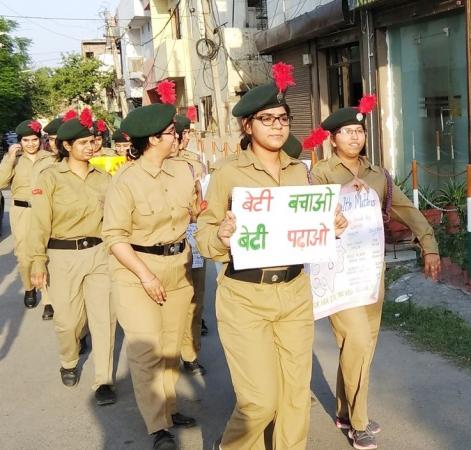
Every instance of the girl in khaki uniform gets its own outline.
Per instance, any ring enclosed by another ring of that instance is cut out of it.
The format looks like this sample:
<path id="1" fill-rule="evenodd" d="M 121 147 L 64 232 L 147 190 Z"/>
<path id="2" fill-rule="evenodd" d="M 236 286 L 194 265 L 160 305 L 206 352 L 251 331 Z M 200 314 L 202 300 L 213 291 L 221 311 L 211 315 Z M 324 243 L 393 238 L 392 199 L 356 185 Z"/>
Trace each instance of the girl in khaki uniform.
<path id="1" fill-rule="evenodd" d="M 288 138 L 290 121 L 289 110 L 281 89 L 271 83 L 256 88 L 246 93 L 233 110 L 233 116 L 241 118 L 244 137 L 241 143 L 242 151 L 239 156 L 213 172 L 206 196 L 208 206 L 199 217 L 196 238 L 201 255 L 226 264 L 219 273 L 216 297 L 216 311 L 219 335 L 224 349 L 236 396 L 236 405 L 218 447 L 223 450 L 264 450 L 264 430 L 274 421 L 273 444 L 277 450 L 306 450 L 310 412 L 310 387 L 314 323 L 310 282 L 302 264 L 286 267 L 274 267 L 236 271 L 231 260 L 230 239 L 236 229 L 236 218 L 230 210 L 231 192 L 234 187 L 268 187 L 309 185 L 307 167 L 301 162 L 290 158 L 281 149 Z M 336 220 L 336 233 L 346 226 L 345 218 L 338 213 Z"/>
<path id="2" fill-rule="evenodd" d="M 30 281 L 30 267 L 31 263 L 27 241 L 27 236 L 30 230 L 32 189 L 40 172 L 44 169 L 55 163 L 55 157 L 49 152 L 40 149 L 41 124 L 33 120 L 25 120 L 16 129 L 20 143 L 11 145 L 8 152 L 4 157 L 0 165 L 0 189 L 7 188 L 10 184 L 12 195 L 12 205 L 10 211 L 11 228 L 15 246 L 14 252 L 18 262 L 18 267 L 24 289 L 24 303 L 27 308 L 34 308 L 37 304 L 36 292 Z M 52 318 L 53 312 L 50 307 L 46 292 L 43 290 L 43 302 L 48 310 L 43 316 L 45 320 Z"/>
<path id="3" fill-rule="evenodd" d="M 103 234 L 107 246 L 111 251 L 112 296 L 116 308 L 118 320 L 124 331 L 127 342 L 127 354 L 137 403 L 149 433 L 154 435 L 153 450 L 176 450 L 176 444 L 168 429 L 173 426 L 192 427 L 196 421 L 177 412 L 175 385 L 178 379 L 181 344 L 193 291 L 191 280 L 191 251 L 185 237 L 191 216 L 195 214 L 196 195 L 192 173 L 187 162 L 169 158 L 177 143 L 174 123 L 175 109 L 174 105 L 158 103 L 135 109 L 122 121 L 121 130 L 132 138 L 132 155 L 137 159 L 128 163 L 114 177 L 106 198 Z"/>
<path id="4" fill-rule="evenodd" d="M 375 436 L 380 430 L 379 425 L 368 418 L 367 407 L 369 373 L 379 332 L 384 293 L 384 279 L 378 301 L 374 304 L 345 310 L 330 316 L 330 320 L 340 352 L 337 380 L 337 388 L 336 427 L 349 430 L 349 435 L 356 449 L 376 449 L 377 445 Z M 313 182 L 319 184 L 347 184 L 355 178 L 360 179 L 362 184 L 376 191 L 382 203 L 387 201 L 387 183 L 385 171 L 381 168 L 370 164 L 366 157 L 359 155 L 365 145 L 365 114 L 368 110 L 356 108 L 343 108 L 329 116 L 320 126 L 330 133 L 330 139 L 334 154 L 329 159 L 318 162 L 312 169 Z M 437 246 L 432 228 L 424 217 L 396 185 L 392 185 L 390 217 L 408 226 L 416 236 L 423 250 L 426 274 L 436 280 L 440 267 L 440 260 Z"/>
<path id="5" fill-rule="evenodd" d="M 58 146 L 61 162 L 42 172 L 33 191 L 32 204 L 32 225 L 29 239 L 33 262 L 30 281 L 38 288 L 48 282 L 50 296 L 55 310 L 54 323 L 59 345 L 62 383 L 67 386 L 74 386 L 78 381 L 79 339 L 87 320 L 92 339 L 95 368 L 95 397 L 98 405 L 115 403 L 115 395 L 112 384 L 113 354 L 116 320 L 110 303 L 110 282 L 107 257 L 101 237 L 104 198 L 111 176 L 90 166 L 88 162 L 93 155 L 94 139 L 90 111 L 85 109 L 78 120 L 73 114 L 66 115 L 66 120 L 58 131 Z"/>

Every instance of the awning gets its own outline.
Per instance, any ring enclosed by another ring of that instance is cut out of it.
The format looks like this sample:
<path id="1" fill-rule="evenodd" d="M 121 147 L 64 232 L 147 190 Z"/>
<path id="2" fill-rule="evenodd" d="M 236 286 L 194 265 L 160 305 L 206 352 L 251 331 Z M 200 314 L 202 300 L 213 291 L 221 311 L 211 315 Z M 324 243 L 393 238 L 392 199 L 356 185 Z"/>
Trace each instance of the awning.
<path id="1" fill-rule="evenodd" d="M 360 8 L 367 7 L 373 4 L 380 3 L 384 3 L 384 1 L 380 0 L 347 0 L 349 10 L 354 10 Z"/>
<path id="2" fill-rule="evenodd" d="M 331 2 L 317 7 L 311 11 L 270 29 L 259 32 L 255 36 L 255 44 L 260 53 L 270 53 L 275 50 L 288 47 L 304 41 L 309 40 L 340 28 L 344 25 L 348 24 L 348 11 L 345 11 L 343 0 L 332 0 Z"/>

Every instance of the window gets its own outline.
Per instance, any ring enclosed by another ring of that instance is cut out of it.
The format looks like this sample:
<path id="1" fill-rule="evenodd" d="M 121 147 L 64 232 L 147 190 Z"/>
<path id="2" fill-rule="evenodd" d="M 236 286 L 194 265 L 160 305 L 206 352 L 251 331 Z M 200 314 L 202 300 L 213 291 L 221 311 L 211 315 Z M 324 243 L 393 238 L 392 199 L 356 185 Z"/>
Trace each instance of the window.
<path id="1" fill-rule="evenodd" d="M 85 52 L 85 57 L 90 59 L 93 58 L 94 58 L 94 52 Z"/>

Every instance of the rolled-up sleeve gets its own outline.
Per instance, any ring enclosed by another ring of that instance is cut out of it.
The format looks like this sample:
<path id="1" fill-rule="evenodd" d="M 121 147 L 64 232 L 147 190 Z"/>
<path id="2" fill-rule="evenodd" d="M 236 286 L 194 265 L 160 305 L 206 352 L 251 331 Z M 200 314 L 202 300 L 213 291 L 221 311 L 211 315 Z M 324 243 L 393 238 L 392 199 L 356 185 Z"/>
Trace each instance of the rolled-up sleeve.
<path id="1" fill-rule="evenodd" d="M 106 195 L 104 207 L 104 215 L 102 231 L 102 236 L 104 240 L 106 248 L 110 251 L 111 247 L 115 244 L 120 243 L 130 243 L 130 237 L 132 233 L 132 213 L 135 207 L 133 197 L 129 188 L 121 178 L 114 178 L 109 187 Z"/>
<path id="2" fill-rule="evenodd" d="M 217 170 L 212 173 L 206 196 L 207 207 L 199 216 L 197 222 L 197 232 L 195 237 L 198 248 L 202 256 L 221 262 L 225 262 L 229 261 L 229 250 L 218 237 L 219 226 L 223 220 L 228 209 L 230 194 L 222 179 L 221 171 Z"/>

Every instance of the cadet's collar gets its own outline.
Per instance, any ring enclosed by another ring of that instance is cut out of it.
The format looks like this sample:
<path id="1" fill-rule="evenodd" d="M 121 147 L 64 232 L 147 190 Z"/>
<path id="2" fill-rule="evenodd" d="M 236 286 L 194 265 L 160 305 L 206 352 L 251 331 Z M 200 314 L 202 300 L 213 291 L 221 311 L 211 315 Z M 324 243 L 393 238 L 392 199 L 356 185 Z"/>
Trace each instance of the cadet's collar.
<path id="1" fill-rule="evenodd" d="M 239 155 L 238 162 L 238 167 L 246 167 L 252 164 L 256 169 L 261 170 L 266 170 L 265 168 L 255 154 L 251 149 L 246 149 L 248 150 L 241 151 Z M 280 157 L 281 169 L 285 169 L 287 167 L 291 164 L 296 164 L 299 162 L 292 159 L 282 150 L 280 152 Z"/>
<path id="2" fill-rule="evenodd" d="M 175 175 L 174 171 L 169 163 L 169 159 L 165 159 L 162 164 L 161 168 L 156 167 L 155 165 L 151 163 L 148 159 L 143 156 L 141 156 L 137 161 L 145 171 L 149 173 L 154 178 L 162 171 L 172 176 Z"/>
<path id="3" fill-rule="evenodd" d="M 360 165 L 360 170 L 363 169 L 363 170 L 367 168 L 371 169 L 372 171 L 379 172 L 379 168 L 376 166 L 372 165 L 366 156 L 359 155 Z M 340 157 L 334 152 L 333 152 L 331 157 L 329 159 L 329 166 L 331 170 L 333 170 L 339 165 L 343 165 L 343 163 Z"/>
<path id="4" fill-rule="evenodd" d="M 57 167 L 59 172 L 64 173 L 70 171 L 71 171 L 70 167 L 68 163 L 68 158 L 63 158 L 58 164 L 57 162 Z M 89 163 L 88 169 L 88 173 L 90 173 L 97 170 L 95 167 L 90 164 Z"/>

